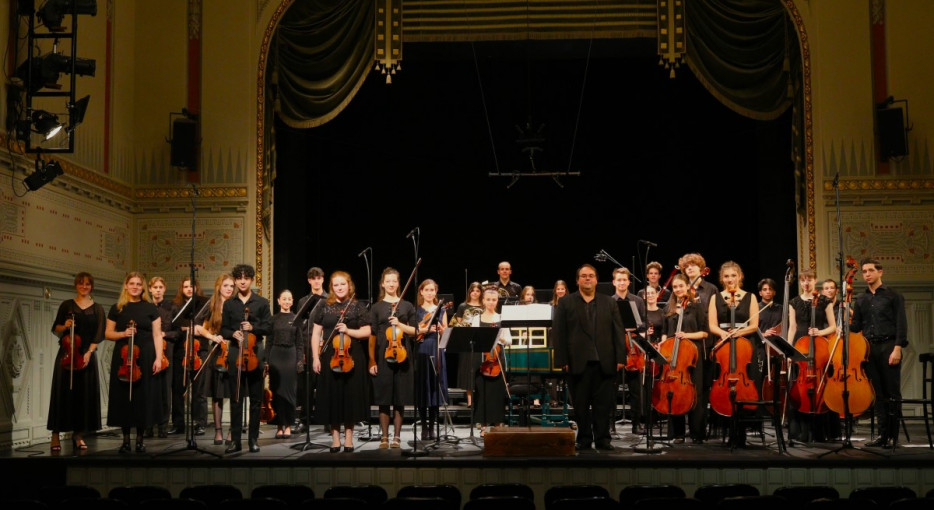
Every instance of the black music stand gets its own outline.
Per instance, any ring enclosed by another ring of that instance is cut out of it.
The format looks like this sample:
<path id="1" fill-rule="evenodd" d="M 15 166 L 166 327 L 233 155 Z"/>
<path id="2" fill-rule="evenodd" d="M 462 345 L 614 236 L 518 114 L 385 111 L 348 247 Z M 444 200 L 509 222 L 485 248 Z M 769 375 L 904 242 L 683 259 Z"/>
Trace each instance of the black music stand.
<path id="1" fill-rule="evenodd" d="M 768 346 L 777 351 L 784 360 L 781 364 L 775 364 L 779 372 L 773 378 L 776 384 L 780 381 L 780 374 L 781 366 L 793 362 L 808 361 L 807 357 L 799 351 L 789 342 L 781 336 L 776 335 L 772 336 L 764 336 L 761 331 L 756 332 L 760 337 L 763 343 L 767 346 L 766 351 L 768 353 Z M 771 403 L 773 408 L 773 428 L 775 429 L 776 441 L 778 448 L 780 454 L 786 451 L 782 421 L 783 409 L 779 409 L 780 405 L 779 392 L 776 388 L 773 392 L 773 398 Z M 786 389 L 787 392 L 790 388 L 790 382 Z M 737 406 L 742 405 L 742 402 L 737 402 Z M 786 394 L 786 406 L 788 396 Z"/>
<path id="2" fill-rule="evenodd" d="M 324 300 L 322 295 L 310 294 L 308 299 L 301 305 L 291 323 L 293 333 L 303 340 L 305 362 L 303 367 L 305 376 L 305 400 L 303 407 L 306 424 L 306 441 L 291 445 L 290 448 L 302 451 L 312 448 L 329 448 L 331 445 L 320 444 L 311 442 L 310 435 L 311 425 L 311 401 L 313 390 L 311 383 L 311 377 L 312 367 L 309 361 L 312 360 L 312 340 L 308 325 L 312 314 Z"/>
<path id="3" fill-rule="evenodd" d="M 628 331 L 633 331 L 640 332 L 646 329 L 643 322 L 636 303 L 627 299 L 616 299 L 618 309 L 620 313 L 624 329 Z M 642 418 L 646 417 L 645 411 L 646 391 L 644 387 L 644 377 L 643 383 L 640 387 L 641 394 L 640 397 L 640 409 L 642 413 Z M 615 406 L 614 413 L 611 417 L 611 421 L 614 425 L 613 430 L 615 434 Z M 627 383 L 627 387 L 630 397 L 630 406 L 632 401 L 632 392 Z M 622 375 L 622 382 L 625 382 L 625 369 Z M 625 423 L 625 412 L 624 417 L 618 423 Z M 630 333 L 629 337 L 638 336 L 634 333 Z M 652 394 L 648 391 L 648 395 Z"/>
<path id="4" fill-rule="evenodd" d="M 474 353 L 491 351 L 498 336 L 500 328 L 482 327 L 452 327 L 445 330 L 441 339 L 441 347 L 449 352 L 467 353 L 472 361 Z M 477 403 L 476 382 L 475 375 L 471 380 L 471 390 L 474 395 L 474 401 L 471 407 L 470 430 L 469 442 L 475 446 L 481 447 L 474 436 L 474 411 Z"/>
<path id="5" fill-rule="evenodd" d="M 640 442 L 633 446 L 633 451 L 640 453 L 660 453 L 661 449 L 656 448 L 651 434 L 652 426 L 652 417 L 654 413 L 646 409 L 646 399 L 642 397 L 642 412 L 647 421 L 646 426 L 643 430 L 643 435 L 646 441 L 646 446 L 642 447 Z M 645 338 L 638 334 L 632 334 L 630 337 L 634 343 L 646 356 L 646 363 L 651 362 L 662 366 L 669 363 L 667 359 Z M 648 377 L 649 384 L 648 393 L 650 396 L 654 378 Z M 620 302 L 620 310 L 624 308 Z"/>
<path id="6" fill-rule="evenodd" d="M 525 328 L 526 332 L 526 368 L 530 367 L 530 359 L 531 337 L 529 327 L 548 327 L 552 326 L 553 308 L 550 304 L 534 303 L 522 305 L 503 305 L 501 313 L 501 327 L 506 328 Z M 523 406 L 524 422 L 527 426 L 531 426 L 531 406 L 530 399 L 532 386 L 531 381 L 531 370 L 526 370 L 526 376 L 527 394 L 525 398 L 525 405 Z M 510 409 L 512 406 L 512 399 L 510 399 Z"/>

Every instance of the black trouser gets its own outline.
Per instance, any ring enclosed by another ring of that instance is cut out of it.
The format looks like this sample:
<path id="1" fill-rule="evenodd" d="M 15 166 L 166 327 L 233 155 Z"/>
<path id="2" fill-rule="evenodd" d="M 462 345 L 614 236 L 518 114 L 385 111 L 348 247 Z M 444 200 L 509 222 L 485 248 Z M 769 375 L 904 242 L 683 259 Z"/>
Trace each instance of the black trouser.
<path id="1" fill-rule="evenodd" d="M 185 404 L 183 380 L 184 376 L 183 364 L 185 351 L 183 344 L 179 344 L 176 349 L 173 345 L 171 372 L 171 420 L 175 428 L 179 430 L 184 429 L 185 411 Z"/>
<path id="2" fill-rule="evenodd" d="M 900 415 L 900 403 L 891 403 L 889 399 L 901 400 L 900 383 L 901 363 L 890 365 L 889 359 L 894 349 L 895 339 L 879 343 L 870 341 L 870 349 L 867 367 L 867 374 L 871 381 L 875 394 L 874 415 L 879 427 L 881 437 L 890 439 L 895 437 L 898 433 L 898 419 Z"/>
<path id="3" fill-rule="evenodd" d="M 237 442 L 241 440 L 243 424 L 243 402 L 249 398 L 249 414 L 248 418 L 249 426 L 249 439 L 258 439 L 260 422 L 259 418 L 264 384 L 263 369 L 259 368 L 241 373 L 240 377 L 239 400 L 237 396 L 237 367 L 231 365 L 228 379 L 230 391 L 230 411 L 231 423 L 230 428 L 232 441 Z"/>
<path id="4" fill-rule="evenodd" d="M 610 444 L 611 439 L 609 423 L 612 409 L 615 403 L 617 374 L 613 373 L 608 375 L 602 372 L 599 362 L 593 361 L 587 364 L 583 372 L 569 374 L 568 381 L 574 411 L 577 419 L 578 431 L 577 442 L 585 447 L 593 442 L 599 445 Z"/>

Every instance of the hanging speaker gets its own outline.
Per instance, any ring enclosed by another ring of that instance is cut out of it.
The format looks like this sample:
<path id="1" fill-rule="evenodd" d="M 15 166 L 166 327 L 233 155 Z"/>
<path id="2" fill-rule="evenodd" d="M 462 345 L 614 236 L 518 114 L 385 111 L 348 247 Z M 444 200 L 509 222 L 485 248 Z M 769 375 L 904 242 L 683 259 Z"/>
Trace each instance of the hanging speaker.
<path id="1" fill-rule="evenodd" d="M 180 118 L 173 121 L 171 145 L 171 165 L 194 170 L 197 166 L 197 121 L 186 118 Z"/>
<path id="2" fill-rule="evenodd" d="M 908 154 L 907 138 L 902 108 L 880 108 L 876 110 L 876 121 L 879 134 L 880 160 L 886 161 L 891 158 L 904 156 Z"/>

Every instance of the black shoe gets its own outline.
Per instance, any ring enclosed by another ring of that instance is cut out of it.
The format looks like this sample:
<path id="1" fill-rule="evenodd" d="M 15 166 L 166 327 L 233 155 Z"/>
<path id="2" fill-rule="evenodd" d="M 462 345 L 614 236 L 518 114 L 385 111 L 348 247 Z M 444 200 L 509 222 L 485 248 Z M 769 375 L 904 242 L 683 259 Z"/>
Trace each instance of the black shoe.
<path id="1" fill-rule="evenodd" d="M 257 443 L 257 439 L 252 439 L 252 438 L 248 440 L 249 451 L 252 453 L 256 453 L 260 451 L 260 448 Z"/>
<path id="2" fill-rule="evenodd" d="M 175 426 L 167 431 L 168 436 L 169 435 L 175 435 L 184 434 L 185 430 L 186 429 L 182 426 Z"/>
<path id="3" fill-rule="evenodd" d="M 598 443 L 596 444 L 596 448 L 597 450 L 606 451 L 615 451 L 615 447 L 610 443 L 608 442 L 606 443 Z"/>
<path id="4" fill-rule="evenodd" d="M 225 453 L 229 454 L 242 451 L 242 447 L 240 441 L 231 441 L 230 445 L 226 448 Z"/>
<path id="5" fill-rule="evenodd" d="M 202 425 L 198 425 L 194 431 L 194 435 L 198 436 L 202 436 L 205 435 L 205 429 Z"/>
<path id="6" fill-rule="evenodd" d="M 632 433 L 637 435 L 641 435 L 645 433 L 645 431 L 644 427 L 640 424 L 634 424 L 632 428 Z"/>
<path id="7" fill-rule="evenodd" d="M 346 453 L 351 453 L 353 452 L 355 448 L 353 446 L 347 447 L 349 446 L 344 446 L 343 448 L 343 452 Z"/>
<path id="8" fill-rule="evenodd" d="M 329 452 L 332 453 L 339 453 L 341 450 L 341 446 L 333 446 L 329 448 Z"/>
<path id="9" fill-rule="evenodd" d="M 888 440 L 885 436 L 880 436 L 876 438 L 876 439 L 865 444 L 866 447 L 881 447 L 885 448 L 888 444 Z"/>
<path id="10" fill-rule="evenodd" d="M 591 450 L 591 446 L 588 442 L 588 444 L 580 443 L 575 443 L 575 450 L 578 451 L 587 451 Z"/>
<path id="11" fill-rule="evenodd" d="M 147 450 L 146 449 L 145 445 L 142 439 L 138 439 L 136 442 L 136 452 L 139 453 L 143 453 Z"/>
<path id="12" fill-rule="evenodd" d="M 122 445 L 119 450 L 119 453 L 129 453 L 131 452 L 131 448 L 130 443 L 131 442 L 127 441 L 122 444 Z"/>

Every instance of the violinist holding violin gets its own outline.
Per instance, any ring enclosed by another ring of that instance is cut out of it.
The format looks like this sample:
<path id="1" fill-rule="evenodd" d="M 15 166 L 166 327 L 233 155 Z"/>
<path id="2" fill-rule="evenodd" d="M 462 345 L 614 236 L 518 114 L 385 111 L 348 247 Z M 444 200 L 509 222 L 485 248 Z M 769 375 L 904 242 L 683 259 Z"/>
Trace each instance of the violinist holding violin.
<path id="1" fill-rule="evenodd" d="M 127 453 L 131 452 L 130 439 L 131 428 L 136 427 L 136 452 L 141 453 L 146 451 L 143 434 L 145 429 L 158 423 L 162 416 L 162 393 L 157 376 L 163 369 L 162 356 L 164 350 L 160 314 L 152 303 L 144 284 L 145 279 L 141 272 L 130 272 L 125 279 L 118 301 L 110 308 L 106 323 L 106 339 L 116 342 L 111 363 L 107 425 L 122 428 L 123 442 L 118 452 Z M 123 374 L 129 380 L 121 380 Z"/>
<path id="2" fill-rule="evenodd" d="M 202 399 L 210 398 L 215 432 L 213 445 L 225 444 L 222 426 L 224 399 L 230 398 L 229 371 L 227 367 L 227 342 L 221 334 L 224 303 L 233 296 L 235 286 L 233 277 L 226 273 L 220 275 L 215 281 L 213 293 L 208 302 L 208 310 L 203 320 L 195 324 L 193 348 L 197 349 L 197 356 L 202 362 L 202 367 L 192 367 L 189 380 L 194 392 L 193 397 L 197 395 Z M 200 310 L 200 306 L 195 308 L 195 314 Z M 206 420 L 206 409 L 202 419 Z"/>
<path id="3" fill-rule="evenodd" d="M 475 369 L 474 416 L 475 422 L 484 426 L 489 426 L 503 423 L 505 418 L 506 383 L 503 374 L 503 362 L 505 355 L 501 346 L 512 344 L 512 339 L 509 330 L 501 327 L 492 351 L 483 353 L 484 361 Z M 499 292 L 497 287 L 491 286 L 485 288 L 482 295 L 483 310 L 479 315 L 474 315 L 471 321 L 471 327 L 500 327 L 501 317 L 497 310 L 499 302 Z M 485 436 L 486 429 L 481 428 L 481 437 Z"/>
<path id="4" fill-rule="evenodd" d="M 312 349 L 313 359 L 312 369 L 318 376 L 315 417 L 319 424 L 329 425 L 332 437 L 331 453 L 341 452 L 340 428 L 344 426 L 343 452 L 350 453 L 354 451 L 353 438 L 354 424 L 369 419 L 369 410 L 367 364 L 367 351 L 371 328 L 365 304 L 355 300 L 355 286 L 349 274 L 343 271 L 331 273 L 327 300 L 315 310 L 310 319 L 314 325 L 312 330 L 311 345 L 323 345 L 322 350 Z M 343 367 L 349 364 L 354 367 L 349 369 Z M 343 358 L 343 364 L 335 362 Z"/>
<path id="5" fill-rule="evenodd" d="M 87 446 L 83 439 L 83 433 L 99 430 L 101 426 L 100 394 L 97 361 L 95 352 L 104 335 L 105 317 L 103 307 L 94 301 L 91 295 L 94 287 L 94 277 L 86 272 L 79 272 L 74 279 L 75 298 L 61 302 L 51 331 L 59 338 L 59 348 L 54 362 L 47 428 L 52 432 L 50 448 L 53 453 L 61 450 L 59 432 L 72 430 L 72 441 L 76 450 L 86 450 Z"/>
<path id="6" fill-rule="evenodd" d="M 251 265 L 237 264 L 232 271 L 237 293 L 223 303 L 221 335 L 229 341 L 227 362 L 229 390 L 231 402 L 230 411 L 231 420 L 230 429 L 231 441 L 224 453 L 234 453 L 242 450 L 241 438 L 243 427 L 243 401 L 249 399 L 249 421 L 248 443 L 250 453 L 260 452 L 258 444 L 261 405 L 263 400 L 265 352 L 263 348 L 265 336 L 270 333 L 272 318 L 269 301 L 251 291 L 255 270 Z"/>
<path id="7" fill-rule="evenodd" d="M 188 341 L 192 315 L 198 312 L 207 300 L 203 295 L 200 285 L 196 279 L 193 286 L 190 277 L 185 277 L 180 283 L 176 294 L 171 303 L 171 318 L 175 319 L 173 326 L 175 333 L 176 348 L 173 349 L 172 364 L 176 368 L 172 370 L 172 428 L 167 431 L 169 435 L 185 434 L 185 394 L 187 382 L 185 371 L 186 344 Z M 192 420 L 195 425 L 194 435 L 203 435 L 206 422 L 207 410 L 206 399 L 201 390 L 197 389 L 192 396 L 192 405 L 191 414 Z M 194 311 L 187 310 L 179 317 L 179 313 L 192 296 L 196 296 L 189 305 Z M 198 356 L 206 356 L 206 350 L 202 353 L 194 353 Z"/>
<path id="8" fill-rule="evenodd" d="M 377 302 L 371 306 L 369 319 L 373 333 L 369 339 L 369 351 L 368 372 L 373 378 L 373 403 L 379 407 L 379 422 L 381 434 L 379 448 L 399 448 L 403 419 L 404 405 L 414 405 L 414 369 L 410 359 L 414 359 L 412 338 L 416 335 L 415 307 L 410 303 L 401 299 L 400 286 L 400 274 L 395 268 L 387 267 L 382 273 L 379 286 L 380 290 Z M 391 445 L 388 436 L 390 417 L 390 408 L 392 408 L 393 437 Z"/>
<path id="9" fill-rule="evenodd" d="M 439 408 L 448 398 L 447 366 L 445 358 L 445 350 L 440 348 L 438 341 L 448 323 L 445 307 L 439 309 L 438 286 L 434 280 L 426 279 L 420 283 L 418 288 L 416 316 L 418 321 L 417 354 L 416 358 L 418 378 L 416 385 L 416 403 L 423 418 L 427 417 L 427 422 L 423 425 L 422 438 L 435 439 L 435 425 L 438 419 Z"/>
<path id="10" fill-rule="evenodd" d="M 907 320 L 904 296 L 882 283 L 883 267 L 877 259 L 866 258 L 860 261 L 861 273 L 867 285 L 866 291 L 857 295 L 853 306 L 851 331 L 855 333 L 861 332 L 870 345 L 867 373 L 875 393 L 874 413 L 880 428 L 879 438 L 865 445 L 875 447 L 879 446 L 891 448 L 898 433 L 899 403 L 890 403 L 890 399 L 900 400 L 901 366 L 903 351 L 907 346 Z"/>

